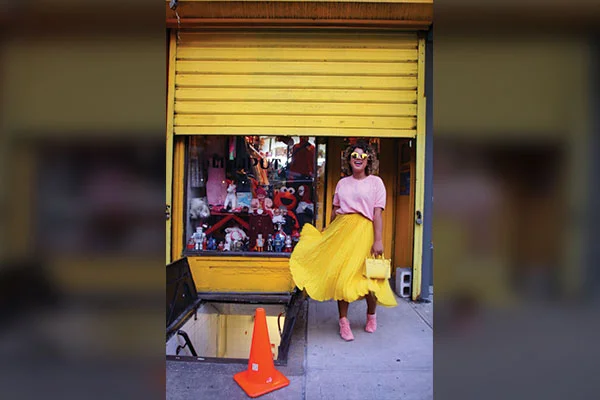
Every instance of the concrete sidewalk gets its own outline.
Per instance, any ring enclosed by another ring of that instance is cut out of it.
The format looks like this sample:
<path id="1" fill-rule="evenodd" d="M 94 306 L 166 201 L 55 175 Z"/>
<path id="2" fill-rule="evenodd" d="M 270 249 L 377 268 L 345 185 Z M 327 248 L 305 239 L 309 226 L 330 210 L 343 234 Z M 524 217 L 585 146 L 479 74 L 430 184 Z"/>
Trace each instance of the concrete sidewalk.
<path id="1" fill-rule="evenodd" d="M 432 303 L 418 304 L 398 299 L 399 305 L 394 308 L 378 307 L 378 330 L 373 335 L 364 331 L 366 305 L 364 301 L 351 304 L 349 317 L 355 338 L 353 342 L 344 342 L 339 336 L 337 305 L 334 301 L 320 303 L 312 300 L 307 301 L 299 316 L 293 336 L 287 365 L 276 367 L 290 379 L 290 386 L 260 397 L 261 399 L 318 400 L 382 399 L 429 400 L 433 398 L 433 360 Z M 168 361 L 167 366 L 167 399 L 223 399 L 234 400 L 248 398 L 233 380 L 233 374 L 245 369 L 247 365 L 184 362 Z"/>

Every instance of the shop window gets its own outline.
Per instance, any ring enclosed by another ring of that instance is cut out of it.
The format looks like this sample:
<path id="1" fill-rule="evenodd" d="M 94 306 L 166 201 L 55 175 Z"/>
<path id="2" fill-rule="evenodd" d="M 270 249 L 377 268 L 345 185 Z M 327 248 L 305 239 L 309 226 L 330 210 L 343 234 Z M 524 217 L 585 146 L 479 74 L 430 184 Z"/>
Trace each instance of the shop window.
<path id="1" fill-rule="evenodd" d="M 323 180 L 325 161 L 325 144 L 316 142 L 315 137 L 297 136 L 191 136 L 187 142 L 186 177 L 185 254 L 224 255 L 289 255 L 298 241 L 302 226 L 306 223 L 315 224 L 317 212 L 317 182 Z"/>

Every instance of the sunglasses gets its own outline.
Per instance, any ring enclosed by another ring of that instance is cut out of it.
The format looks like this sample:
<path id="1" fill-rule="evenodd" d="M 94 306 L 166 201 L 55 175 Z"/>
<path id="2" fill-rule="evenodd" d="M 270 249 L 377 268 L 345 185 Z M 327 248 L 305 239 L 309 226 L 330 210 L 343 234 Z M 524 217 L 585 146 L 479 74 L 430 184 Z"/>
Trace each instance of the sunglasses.
<path id="1" fill-rule="evenodd" d="M 369 157 L 368 154 L 364 153 L 360 154 L 356 152 L 352 152 L 350 156 L 351 156 L 352 159 L 356 159 L 356 160 L 360 159 L 364 160 L 368 158 Z"/>

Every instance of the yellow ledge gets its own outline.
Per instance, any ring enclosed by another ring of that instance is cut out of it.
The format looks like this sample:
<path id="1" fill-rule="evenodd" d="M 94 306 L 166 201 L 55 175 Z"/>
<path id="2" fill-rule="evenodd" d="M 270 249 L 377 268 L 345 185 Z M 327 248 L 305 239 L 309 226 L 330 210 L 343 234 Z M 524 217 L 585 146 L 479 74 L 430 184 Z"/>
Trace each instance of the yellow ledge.
<path id="1" fill-rule="evenodd" d="M 290 292 L 295 288 L 289 269 L 288 258 L 279 258 L 267 257 L 263 258 L 249 257 L 188 257 L 191 272 L 198 291 L 205 292 L 262 292 L 266 293 L 273 292 Z"/>

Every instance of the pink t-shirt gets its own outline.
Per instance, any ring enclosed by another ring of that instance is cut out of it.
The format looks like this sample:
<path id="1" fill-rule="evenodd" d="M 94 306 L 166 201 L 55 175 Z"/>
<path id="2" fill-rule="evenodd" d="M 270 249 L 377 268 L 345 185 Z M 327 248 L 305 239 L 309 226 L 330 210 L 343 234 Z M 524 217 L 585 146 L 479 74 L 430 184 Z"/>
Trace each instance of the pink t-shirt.
<path id="1" fill-rule="evenodd" d="M 335 214 L 344 214 L 359 213 L 372 221 L 374 213 L 374 208 L 379 207 L 384 209 L 386 204 L 386 190 L 381 178 L 374 175 L 368 175 L 365 179 L 358 180 L 351 176 L 345 177 L 340 180 L 336 187 L 333 201 L 333 205 L 340 207 Z"/>

